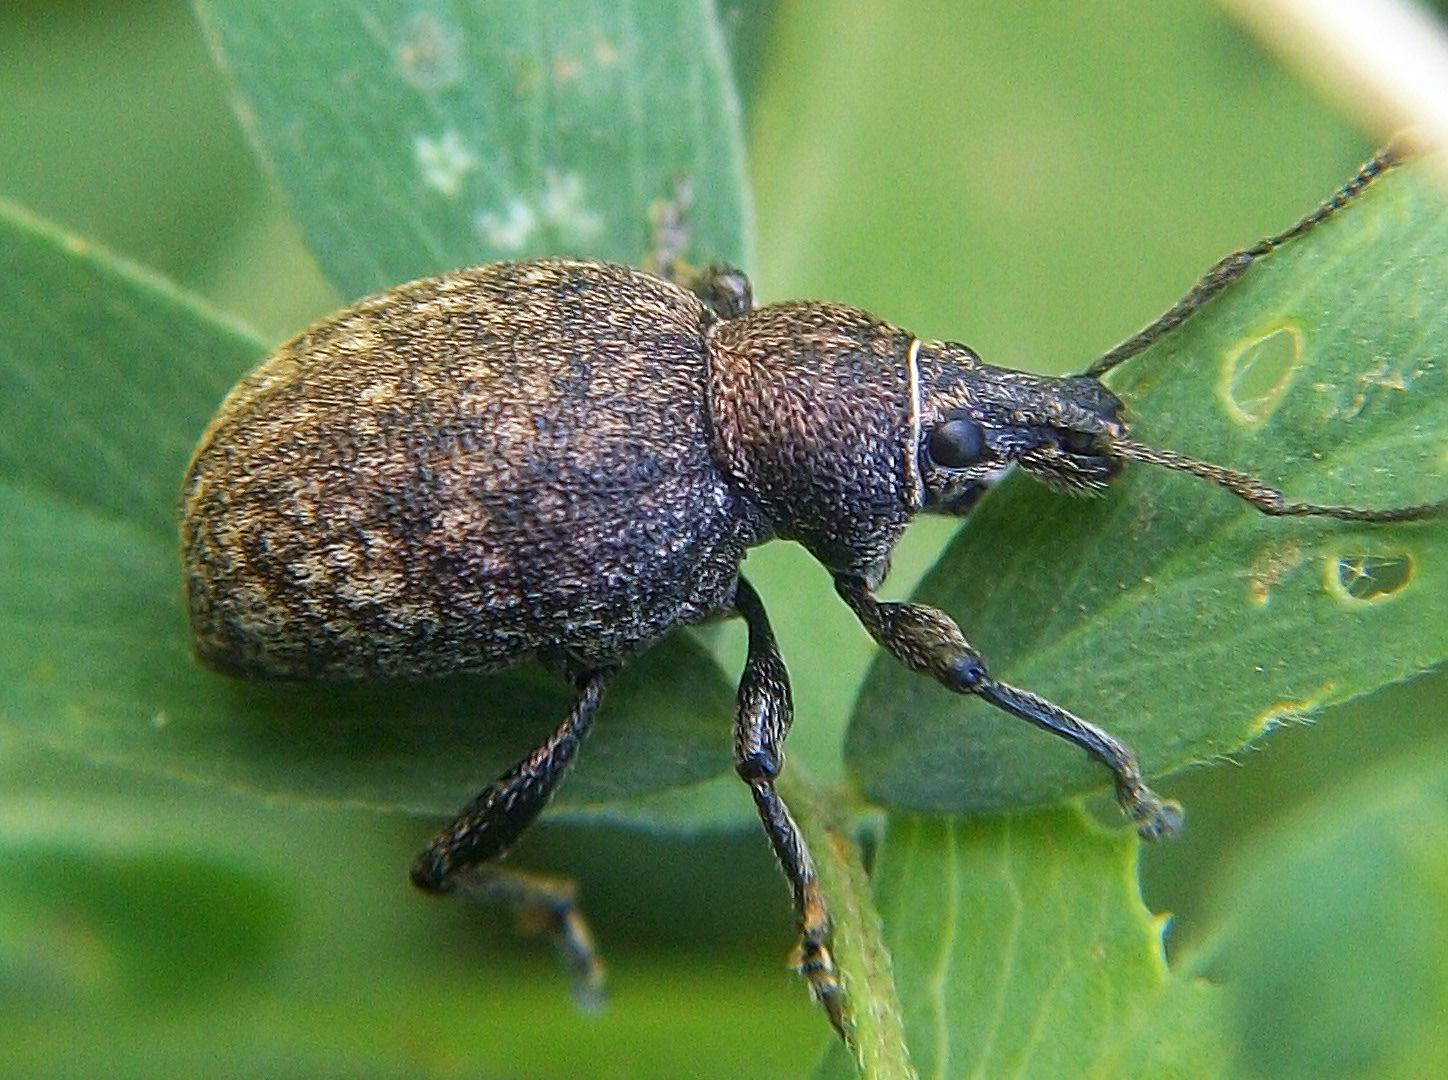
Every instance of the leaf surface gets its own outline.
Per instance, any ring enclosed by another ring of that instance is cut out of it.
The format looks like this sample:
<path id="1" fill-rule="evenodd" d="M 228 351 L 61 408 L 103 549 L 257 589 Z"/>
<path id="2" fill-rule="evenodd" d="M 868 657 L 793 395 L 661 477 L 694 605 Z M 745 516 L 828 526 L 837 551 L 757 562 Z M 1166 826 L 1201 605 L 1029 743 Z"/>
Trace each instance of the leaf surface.
<path id="1" fill-rule="evenodd" d="M 1332 785 L 1231 860 L 1212 890 L 1212 908 L 1221 914 L 1215 946 L 1199 961 L 1225 987 L 1243 1050 L 1243 1077 L 1414 1077 L 1435 1075 L 1448 1053 L 1448 1039 L 1440 1019 L 1448 1012 L 1448 749 L 1442 739 L 1347 783 Z"/>
<path id="2" fill-rule="evenodd" d="M 904 816 L 892 817 L 875 869 L 876 893 L 900 999 L 911 1057 L 921 1077 L 1205 1077 L 1224 1075 L 1231 1049 L 1222 1022 L 1222 994 L 1201 980 L 1168 972 L 1160 943 L 1165 920 L 1145 911 L 1136 884 L 1136 838 L 1106 833 L 1072 809 L 970 824 Z M 844 1078 L 844 1055 L 832 1052 L 821 1075 Z"/>
<path id="3" fill-rule="evenodd" d="M 719 258 L 745 264 L 748 211 L 738 102 L 717 17 L 710 3 L 620 5 L 596 0 L 530 0 L 486 6 L 435 0 L 420 4 L 365 4 L 310 0 L 275 7 L 230 0 L 199 0 L 198 9 L 220 62 L 233 81 L 240 114 L 261 154 L 270 162 L 325 273 L 346 297 L 354 297 L 430 273 L 503 258 L 571 254 L 637 264 L 654 250 L 652 217 L 660 203 L 679 202 L 680 184 L 693 190 L 686 209 L 687 250 L 699 263 Z"/>

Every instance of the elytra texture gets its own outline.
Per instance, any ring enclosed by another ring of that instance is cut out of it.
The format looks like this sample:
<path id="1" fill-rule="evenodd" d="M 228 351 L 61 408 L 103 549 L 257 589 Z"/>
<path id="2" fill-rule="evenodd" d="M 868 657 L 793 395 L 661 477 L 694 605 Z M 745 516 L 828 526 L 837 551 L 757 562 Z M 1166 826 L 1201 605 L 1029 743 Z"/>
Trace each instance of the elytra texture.
<path id="1" fill-rule="evenodd" d="M 601 666 L 646 647 L 676 625 L 694 622 L 729 605 L 743 552 L 771 531 L 715 461 L 709 411 L 705 328 L 712 317 L 692 293 L 625 268 L 586 262 L 542 261 L 492 265 L 410 283 L 349 308 L 290 341 L 234 389 L 202 439 L 184 484 L 180 539 L 197 655 L 216 668 L 273 680 L 411 677 L 502 668 L 530 654 L 575 667 Z"/>

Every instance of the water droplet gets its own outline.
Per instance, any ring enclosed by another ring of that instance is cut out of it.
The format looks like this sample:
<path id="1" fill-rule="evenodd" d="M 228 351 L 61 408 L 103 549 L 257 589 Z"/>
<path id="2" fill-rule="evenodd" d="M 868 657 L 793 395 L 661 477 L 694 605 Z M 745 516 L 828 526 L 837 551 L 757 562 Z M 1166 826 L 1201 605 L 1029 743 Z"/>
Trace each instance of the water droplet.
<path id="1" fill-rule="evenodd" d="M 1414 576 L 1415 568 L 1412 558 L 1405 553 L 1387 554 L 1354 554 L 1338 556 L 1330 565 L 1330 579 L 1341 596 L 1356 602 L 1374 603 L 1387 599 L 1400 592 L 1408 585 Z"/>

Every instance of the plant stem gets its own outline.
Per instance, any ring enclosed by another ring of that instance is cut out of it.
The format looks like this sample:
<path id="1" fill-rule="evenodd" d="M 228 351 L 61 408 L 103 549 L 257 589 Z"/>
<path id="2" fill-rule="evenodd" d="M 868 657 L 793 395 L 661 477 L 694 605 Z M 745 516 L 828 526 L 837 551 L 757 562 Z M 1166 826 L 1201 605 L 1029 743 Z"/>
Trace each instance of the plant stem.
<path id="1" fill-rule="evenodd" d="M 859 846 L 854 837 L 849 797 L 817 788 L 794 766 L 781 777 L 781 786 L 813 854 L 821 889 L 829 905 L 833 927 L 833 952 L 845 992 L 847 1012 L 853 1030 L 849 1048 L 860 1076 L 872 1080 L 917 1080 L 905 1041 L 902 1015 L 895 987 L 890 955 L 884 943 L 880 918 L 874 906 L 871 884 L 861 861 Z"/>
<path id="2" fill-rule="evenodd" d="M 1397 129 L 1410 128 L 1404 134 L 1418 150 L 1442 150 L 1448 146 L 1448 30 L 1424 5 L 1403 0 L 1223 0 L 1220 4 L 1382 144 L 1396 138 Z M 1435 161 L 1440 178 L 1447 176 L 1441 156 Z"/>

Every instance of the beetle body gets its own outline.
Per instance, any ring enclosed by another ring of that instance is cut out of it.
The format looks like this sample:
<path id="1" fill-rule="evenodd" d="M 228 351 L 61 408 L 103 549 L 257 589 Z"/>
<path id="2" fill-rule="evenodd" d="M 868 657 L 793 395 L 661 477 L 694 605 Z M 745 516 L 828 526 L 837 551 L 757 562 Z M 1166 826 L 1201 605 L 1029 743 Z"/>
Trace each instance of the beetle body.
<path id="1" fill-rule="evenodd" d="M 924 501 L 918 446 L 925 410 L 937 415 L 984 371 L 1058 394 L 1069 383 L 974 365 L 962 347 L 923 347 L 906 333 L 856 309 L 821 303 L 780 304 L 721 319 L 686 288 L 624 267 L 562 260 L 496 264 L 415 282 L 349 308 L 293 339 L 236 387 L 203 437 L 183 488 L 181 536 L 193 636 L 200 658 L 228 673 L 277 680 L 413 677 L 502 669 L 531 654 L 588 667 L 625 659 L 670 631 L 727 609 L 746 548 L 776 536 L 799 540 L 830 569 L 880 581 L 897 538 Z"/>
<path id="2" fill-rule="evenodd" d="M 206 434 L 190 468 L 184 499 L 182 533 L 194 636 L 202 659 L 225 671 L 277 680 L 414 676 L 501 669 L 535 652 L 596 666 L 633 654 L 677 625 L 695 622 L 727 603 L 744 549 L 768 536 L 768 526 L 715 464 L 707 398 L 706 309 L 692 294 L 666 282 L 600 263 L 498 264 L 421 281 L 350 309 L 294 339 L 237 387 Z"/>
<path id="3" fill-rule="evenodd" d="M 568 896 L 493 864 L 541 810 L 573 760 L 618 666 L 676 627 L 719 615 L 743 618 L 750 643 L 735 705 L 734 759 L 791 886 L 801 929 L 797 965 L 840 1034 L 849 1035 L 845 999 L 830 953 L 830 924 L 806 844 L 775 787 L 793 714 L 787 675 L 762 602 L 739 569 L 749 547 L 777 537 L 799 541 L 821 562 L 871 637 L 906 666 L 1067 739 L 1109 768 L 1120 805 L 1148 839 L 1174 832 L 1181 810 L 1150 792 L 1132 752 L 1103 730 L 1040 697 L 994 679 L 948 614 L 923 605 L 876 599 L 894 544 L 917 512 L 965 514 L 993 478 L 1012 464 L 1067 492 L 1098 491 L 1131 459 L 1189 472 L 1221 486 L 1267 514 L 1314 514 L 1359 521 L 1409 521 L 1442 514 L 1445 503 L 1382 510 L 1292 502 L 1252 476 L 1132 441 L 1118 400 L 1095 377 L 1171 330 L 1263 255 L 1344 205 L 1392 161 L 1382 156 L 1299 226 L 1220 263 L 1182 303 L 1078 377 L 1049 378 L 985 365 L 963 344 L 921 340 L 858 309 L 808 301 L 752 308 L 744 276 L 722 267 L 685 287 L 626 267 L 567 260 L 503 263 L 417 281 L 364 300 L 294 338 L 235 388 L 204 435 L 182 486 L 181 547 L 193 639 L 203 661 L 230 674 L 289 681 L 413 677 L 496 670 L 533 656 L 575 687 L 575 705 L 545 742 L 477 796 L 416 860 L 412 880 L 431 892 L 464 886 L 532 908 L 556 936 L 584 986 L 597 986 L 599 966 Z"/>
<path id="4" fill-rule="evenodd" d="M 578 703 L 550 740 L 479 796 L 419 859 L 412 876 L 422 888 L 443 891 L 505 850 L 539 811 L 573 759 L 614 669 L 676 627 L 736 614 L 749 624 L 750 650 L 738 697 L 734 755 L 794 891 L 803 931 L 799 965 L 838 1029 L 845 1030 L 824 910 L 807 850 L 774 786 L 792 713 L 786 673 L 760 600 L 739 573 L 747 548 L 775 537 L 798 540 L 822 562 L 871 634 L 907 663 L 966 693 L 1016 693 L 992 681 L 944 614 L 873 599 L 896 540 L 919 510 L 964 513 L 996 472 L 1016 461 L 1069 488 L 1099 485 L 1115 468 L 1092 442 L 1118 429 L 1119 402 L 1093 379 L 1054 379 L 987 367 L 962 345 L 922 341 L 856 308 L 800 301 L 752 309 L 743 276 L 727 270 L 695 291 L 636 270 L 595 262 L 543 260 L 497 264 L 413 282 L 356 304 L 294 338 L 233 389 L 204 435 L 183 482 L 180 533 L 192 633 L 198 657 L 227 674 L 274 680 L 338 680 L 494 671 L 533 656 L 577 687 Z M 1125 750 L 1082 743 L 1117 770 L 1122 802 L 1142 821 L 1159 811 Z M 554 913 L 569 909 L 556 897 L 490 869 L 484 889 Z M 582 927 L 571 914 L 554 927 L 586 981 L 598 977 Z M 994 703 L 1053 728 L 1034 703 L 997 697 Z"/>

